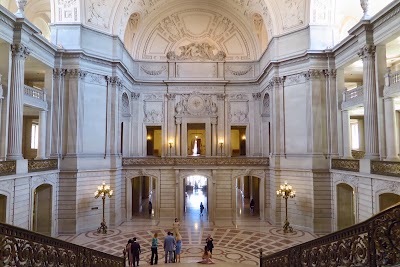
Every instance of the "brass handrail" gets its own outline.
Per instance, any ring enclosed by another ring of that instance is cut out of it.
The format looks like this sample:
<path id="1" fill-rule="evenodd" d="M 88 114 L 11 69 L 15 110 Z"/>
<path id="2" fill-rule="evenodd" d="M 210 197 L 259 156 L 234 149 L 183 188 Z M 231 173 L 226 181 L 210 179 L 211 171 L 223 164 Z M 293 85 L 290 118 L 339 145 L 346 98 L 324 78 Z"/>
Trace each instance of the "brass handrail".
<path id="1" fill-rule="evenodd" d="M 61 240 L 43 235 L 21 228 L 6 224 L 0 223 L 0 266 L 71 266 L 88 267 L 92 266 L 117 267 L 125 267 L 125 257 L 119 257 L 77 245 Z"/>
<path id="2" fill-rule="evenodd" d="M 260 267 L 289 267 L 312 266 L 368 266 L 372 267 L 383 266 L 393 266 L 400 263 L 400 202 L 363 222 L 308 242 L 260 258 Z"/>

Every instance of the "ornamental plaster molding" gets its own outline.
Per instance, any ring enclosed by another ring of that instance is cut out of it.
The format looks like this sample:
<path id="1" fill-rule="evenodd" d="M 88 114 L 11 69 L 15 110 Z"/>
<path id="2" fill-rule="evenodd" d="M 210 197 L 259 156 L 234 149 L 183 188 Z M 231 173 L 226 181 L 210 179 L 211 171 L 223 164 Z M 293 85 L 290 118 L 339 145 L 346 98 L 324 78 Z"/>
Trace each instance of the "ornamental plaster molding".
<path id="1" fill-rule="evenodd" d="M 88 24 L 99 27 L 104 29 L 108 29 L 109 28 L 109 24 L 108 19 L 109 21 L 110 17 L 113 7 L 113 1 L 99 0 L 87 0 L 86 15 Z"/>
<path id="2" fill-rule="evenodd" d="M 341 183 L 344 183 L 349 185 L 353 187 L 354 188 L 358 187 L 359 183 L 359 177 L 351 175 L 344 174 L 338 173 L 333 173 L 332 177 L 335 185 L 337 185 Z"/>
<path id="3" fill-rule="evenodd" d="M 142 65 L 141 64 L 140 69 L 144 74 L 151 76 L 159 76 L 163 74 L 163 73 L 167 73 L 167 68 L 166 66 L 162 66 L 159 68 L 152 68 L 148 66 Z"/>
<path id="4" fill-rule="evenodd" d="M 55 4 L 55 10 L 57 10 L 56 14 L 56 21 L 59 22 L 76 22 L 78 21 L 78 17 L 80 17 L 80 9 L 79 5 L 78 0 L 58 0 Z"/>
<path id="5" fill-rule="evenodd" d="M 125 92 L 124 92 L 121 97 L 121 113 L 124 114 L 130 114 L 130 104 L 128 94 Z"/>
<path id="6" fill-rule="evenodd" d="M 265 170 L 252 170 L 250 174 L 252 176 L 257 177 L 261 179 L 264 179 L 265 177 L 265 172 L 266 174 Z"/>
<path id="7" fill-rule="evenodd" d="M 249 73 L 253 70 L 253 66 L 241 66 L 234 68 L 232 66 L 228 66 L 225 72 L 233 75 L 234 76 L 243 76 Z"/>
<path id="8" fill-rule="evenodd" d="M 259 93 L 254 93 L 252 94 L 253 100 L 257 101 L 261 100 L 261 94 L 262 96 L 261 92 L 257 92 Z"/>
<path id="9" fill-rule="evenodd" d="M 35 189 L 39 186 L 45 184 L 49 184 L 53 186 L 53 190 L 55 190 L 57 186 L 58 182 L 58 175 L 57 173 L 53 173 L 53 174 L 42 175 L 38 176 L 32 176 L 31 185 L 31 190 L 34 189 Z M 54 192 L 53 193 L 54 195 Z"/>
<path id="10" fill-rule="evenodd" d="M 366 45 L 360 49 L 358 53 L 357 53 L 360 58 L 364 60 L 364 59 L 371 58 L 375 58 L 376 46 L 368 44 Z"/>
<path id="11" fill-rule="evenodd" d="M 303 74 L 305 78 L 307 81 L 316 79 L 320 79 L 324 74 L 324 71 L 322 70 L 311 69 L 309 70 Z"/>
<path id="12" fill-rule="evenodd" d="M 88 72 L 86 71 L 84 71 L 80 69 L 67 69 L 67 74 L 68 74 L 70 78 L 74 78 L 85 79 L 86 75 L 87 77 Z"/>
<path id="13" fill-rule="evenodd" d="M 247 95 L 245 94 L 228 94 L 228 99 L 231 101 L 238 101 L 236 100 L 244 101 L 248 101 L 249 99 Z"/>
<path id="14" fill-rule="evenodd" d="M 297 74 L 290 75 L 285 77 L 285 86 L 297 85 L 298 84 L 305 83 L 306 79 L 304 75 L 299 73 Z"/>
<path id="15" fill-rule="evenodd" d="M 14 188 L 14 181 L 11 179 L 9 180 L 0 181 L 0 187 L 2 191 L 2 192 L 6 192 L 10 194 L 10 196 L 13 192 Z"/>
<path id="16" fill-rule="evenodd" d="M 228 105 L 228 119 L 230 123 L 248 123 L 249 121 L 248 115 L 249 111 L 249 105 L 248 101 L 230 101 Z"/>
<path id="17" fill-rule="evenodd" d="M 205 42 L 199 43 L 194 42 L 187 45 L 181 46 L 179 48 L 179 52 L 178 56 L 174 51 L 167 52 L 167 60 L 180 60 L 203 61 L 224 61 L 226 56 L 225 51 L 219 51 L 216 47 Z"/>
<path id="18" fill-rule="evenodd" d="M 12 56 L 16 58 L 19 58 L 24 60 L 30 55 L 31 51 L 28 47 L 23 44 L 19 43 L 15 44 L 12 44 L 11 47 Z"/>
<path id="19" fill-rule="evenodd" d="M 249 175 L 251 171 L 251 169 L 245 169 L 243 170 L 232 170 L 232 176 L 230 177 L 235 178 L 239 178 L 245 176 L 249 176 Z"/>
<path id="20" fill-rule="evenodd" d="M 126 179 L 129 179 L 141 176 L 147 176 L 159 178 L 160 176 L 160 172 L 156 170 L 136 169 L 138 170 L 129 170 L 125 171 L 125 175 L 124 175 Z"/>
<path id="21" fill-rule="evenodd" d="M 389 181 L 373 179 L 373 187 L 375 192 L 380 193 L 388 192 L 398 194 L 400 195 L 400 183 L 395 181 Z"/>
<path id="22" fill-rule="evenodd" d="M 107 76 L 88 72 L 87 76 L 86 77 L 85 82 L 93 84 L 101 85 L 103 86 L 107 85 Z"/>
<path id="23" fill-rule="evenodd" d="M 175 107 L 176 115 L 183 116 L 187 115 L 199 117 L 197 116 L 204 116 L 215 115 L 218 110 L 216 103 L 212 101 L 212 94 L 201 94 L 196 91 L 190 94 L 180 94 L 180 100 Z"/>
<path id="24" fill-rule="evenodd" d="M 162 94 L 144 94 L 143 96 L 143 100 L 146 101 L 163 101 L 164 99 L 164 95 Z"/>
<path id="25" fill-rule="evenodd" d="M 279 1 L 280 8 L 283 16 L 282 17 L 283 30 L 286 30 L 294 27 L 303 25 L 305 21 L 305 6 L 306 4 L 304 0 L 285 0 L 283 1 Z"/>
<path id="26" fill-rule="evenodd" d="M 53 71 L 53 79 L 56 80 L 60 78 L 60 77 L 64 77 L 66 74 L 66 69 L 58 68 L 54 68 Z"/>
<path id="27" fill-rule="evenodd" d="M 141 93 L 138 93 L 132 92 L 131 95 L 132 100 L 137 101 L 139 100 L 140 94 Z"/>

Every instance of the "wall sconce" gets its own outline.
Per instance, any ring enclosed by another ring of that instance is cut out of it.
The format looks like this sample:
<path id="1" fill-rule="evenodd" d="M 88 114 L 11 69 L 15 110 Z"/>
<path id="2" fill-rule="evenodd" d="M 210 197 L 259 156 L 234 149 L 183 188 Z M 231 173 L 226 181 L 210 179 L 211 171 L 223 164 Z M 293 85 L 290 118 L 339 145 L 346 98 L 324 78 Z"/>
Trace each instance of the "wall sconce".
<path id="1" fill-rule="evenodd" d="M 173 141 L 171 140 L 170 139 L 168 145 L 169 143 L 169 156 L 171 157 Z"/>
<path id="2" fill-rule="evenodd" d="M 246 140 L 246 136 L 244 134 L 242 137 L 242 140 Z"/>
<path id="3" fill-rule="evenodd" d="M 151 136 L 149 134 L 147 137 L 147 140 L 151 140 Z"/>
<path id="4" fill-rule="evenodd" d="M 222 154 L 223 144 L 224 144 L 223 141 L 220 141 L 219 143 L 220 149 L 220 154 L 222 158 Z"/>

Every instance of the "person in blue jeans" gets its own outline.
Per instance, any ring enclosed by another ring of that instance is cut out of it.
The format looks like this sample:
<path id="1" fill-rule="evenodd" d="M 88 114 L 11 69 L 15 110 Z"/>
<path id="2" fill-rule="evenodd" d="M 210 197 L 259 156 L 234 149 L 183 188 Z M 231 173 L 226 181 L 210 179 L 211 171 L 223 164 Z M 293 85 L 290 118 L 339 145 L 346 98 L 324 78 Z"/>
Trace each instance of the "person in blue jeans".
<path id="1" fill-rule="evenodd" d="M 176 245 L 176 241 L 171 232 L 168 232 L 168 235 L 165 237 L 164 242 L 165 259 L 165 263 L 170 262 L 170 263 L 174 262 L 173 253 L 174 249 Z"/>
<path id="2" fill-rule="evenodd" d="M 158 233 L 155 233 L 152 239 L 151 246 L 151 258 L 150 265 L 153 265 L 153 261 L 154 259 L 154 264 L 158 264 Z"/>

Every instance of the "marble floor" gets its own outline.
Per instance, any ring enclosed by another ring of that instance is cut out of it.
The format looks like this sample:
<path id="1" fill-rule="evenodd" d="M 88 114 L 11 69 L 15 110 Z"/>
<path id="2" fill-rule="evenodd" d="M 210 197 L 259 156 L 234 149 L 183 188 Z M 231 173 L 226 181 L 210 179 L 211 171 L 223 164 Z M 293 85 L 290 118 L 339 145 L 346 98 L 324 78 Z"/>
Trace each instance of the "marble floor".
<path id="1" fill-rule="evenodd" d="M 272 226 L 268 222 L 260 221 L 256 213 L 251 215 L 248 206 L 249 200 L 243 198 L 238 193 L 238 209 L 236 222 L 230 221 L 221 221 L 209 222 L 206 209 L 203 216 L 200 216 L 199 207 L 199 202 L 207 203 L 206 196 L 201 192 L 194 192 L 187 197 L 186 212 L 180 227 L 183 242 L 180 266 L 195 266 L 201 258 L 202 248 L 204 248 L 206 236 L 210 233 L 214 240 L 213 260 L 217 266 L 255 266 L 259 264 L 259 249 L 262 248 L 264 255 L 276 252 L 288 247 L 311 240 L 318 237 L 311 233 L 295 229 L 293 233 L 285 234 L 280 227 Z M 128 239 L 136 237 L 142 248 L 142 253 L 140 257 L 140 266 L 149 265 L 151 252 L 150 247 L 151 239 L 155 232 L 159 232 L 159 244 L 163 244 L 164 237 L 172 228 L 173 221 L 158 220 L 143 214 L 134 217 L 132 220 L 114 228 L 110 228 L 106 235 L 93 231 L 73 236 L 62 236 L 58 238 L 74 243 L 115 255 L 121 256 Z M 159 249 L 159 264 L 164 264 L 164 252 L 161 245 Z"/>

